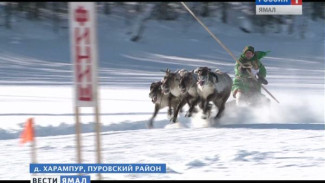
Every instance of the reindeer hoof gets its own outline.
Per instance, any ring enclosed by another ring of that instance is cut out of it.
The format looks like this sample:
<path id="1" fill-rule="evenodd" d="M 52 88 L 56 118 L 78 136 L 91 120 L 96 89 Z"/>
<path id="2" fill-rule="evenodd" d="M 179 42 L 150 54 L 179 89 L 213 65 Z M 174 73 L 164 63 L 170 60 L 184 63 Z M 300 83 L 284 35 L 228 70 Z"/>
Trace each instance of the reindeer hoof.
<path id="1" fill-rule="evenodd" d="M 189 112 L 188 111 L 185 115 L 185 117 L 191 117 L 193 115 Z"/>
<path id="2" fill-rule="evenodd" d="M 172 114 L 172 110 L 168 110 L 168 115 L 171 116 Z"/>
<path id="3" fill-rule="evenodd" d="M 223 114 L 222 113 L 218 113 L 214 118 L 216 120 L 220 119 L 221 118 Z"/>
<path id="4" fill-rule="evenodd" d="M 195 107 L 192 111 L 192 113 L 197 113 L 198 111 Z"/>
<path id="5" fill-rule="evenodd" d="M 170 123 L 176 123 L 177 119 L 178 118 L 173 117 L 170 119 Z"/>
<path id="6" fill-rule="evenodd" d="M 153 128 L 153 124 L 151 123 L 147 123 L 147 125 L 146 125 L 148 129 L 152 129 Z"/>

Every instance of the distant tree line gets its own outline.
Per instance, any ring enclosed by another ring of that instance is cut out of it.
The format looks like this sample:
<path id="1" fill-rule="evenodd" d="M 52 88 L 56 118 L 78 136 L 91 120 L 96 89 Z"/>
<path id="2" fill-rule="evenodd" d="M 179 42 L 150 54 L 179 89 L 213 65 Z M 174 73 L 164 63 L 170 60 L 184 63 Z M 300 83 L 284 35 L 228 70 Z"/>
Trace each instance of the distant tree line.
<path id="1" fill-rule="evenodd" d="M 33 21 L 39 21 L 44 20 L 49 21 L 53 23 L 53 30 L 58 32 L 60 24 L 60 21 L 64 21 L 64 19 L 67 19 L 68 7 L 68 3 L 66 2 L 6 2 L 1 4 L 4 6 L 0 9 L 3 10 L 1 13 L 4 21 L 3 26 L 8 29 L 13 29 L 13 18 L 16 17 L 24 18 Z"/>
<path id="2" fill-rule="evenodd" d="M 325 19 L 325 2 L 303 2 L 303 16 L 269 15 L 263 15 L 255 16 L 255 2 L 249 2 L 241 3 L 239 2 L 186 2 L 195 14 L 202 18 L 206 18 L 211 17 L 221 23 L 228 24 L 235 21 L 239 21 L 238 28 L 247 33 L 256 32 L 266 34 L 271 32 L 278 33 L 285 31 L 289 34 L 293 34 L 295 31 L 299 31 L 301 38 L 304 38 L 306 30 L 308 26 L 307 20 L 317 21 Z M 185 17 L 190 21 L 191 16 L 179 2 L 97 2 L 98 12 L 105 15 L 109 16 L 113 14 L 117 14 L 125 17 L 125 24 L 137 24 L 133 31 L 131 40 L 136 41 L 140 39 L 144 31 L 145 24 L 147 20 L 170 21 L 181 19 Z M 44 20 L 50 22 L 53 26 L 53 31 L 58 32 L 63 22 L 67 21 L 68 7 L 68 2 L 5 2 L 0 5 L 2 21 L 0 25 L 8 29 L 14 29 L 12 20 L 15 15 L 33 21 L 39 21 Z M 240 20 L 235 20 L 239 17 L 244 17 Z M 216 22 L 213 26 L 219 26 Z M 287 29 L 283 30 L 284 25 Z M 293 28 L 298 26 L 298 29 Z"/>

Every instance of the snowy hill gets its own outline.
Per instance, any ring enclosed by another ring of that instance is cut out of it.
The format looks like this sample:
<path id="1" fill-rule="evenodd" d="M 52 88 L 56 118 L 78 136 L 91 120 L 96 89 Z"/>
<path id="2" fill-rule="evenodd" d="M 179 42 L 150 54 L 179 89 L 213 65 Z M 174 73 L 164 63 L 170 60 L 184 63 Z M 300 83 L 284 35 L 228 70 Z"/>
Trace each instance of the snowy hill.
<path id="1" fill-rule="evenodd" d="M 324 21 L 310 22 L 305 39 L 300 39 L 297 35 L 275 34 L 264 35 L 257 33 L 248 34 L 231 25 L 226 25 L 214 19 L 203 19 L 211 29 L 234 54 L 238 57 L 245 45 L 252 45 L 258 50 L 270 50 L 271 54 L 262 60 L 267 69 L 269 85 L 266 86 L 281 103 L 272 102 L 271 108 L 263 108 L 252 111 L 228 111 L 221 120 L 219 126 L 211 126 L 198 115 L 186 119 L 183 112 L 178 119 L 183 128 L 166 128 L 168 124 L 166 109 L 162 110 L 155 119 L 155 129 L 149 130 L 144 126 L 153 113 L 154 107 L 148 96 L 150 83 L 161 79 L 164 73 L 159 70 L 169 68 L 173 70 L 184 68 L 190 70 L 200 66 L 218 68 L 234 76 L 234 61 L 208 34 L 198 23 L 190 19 L 182 21 L 148 21 L 143 38 L 138 42 L 130 42 L 132 25 L 126 25 L 124 17 L 99 15 L 98 39 L 99 43 L 100 99 L 104 163 L 167 163 L 167 174 L 159 175 L 106 174 L 104 179 L 324 179 L 323 171 L 325 167 L 324 124 L 324 93 Z M 29 117 L 35 117 L 38 162 L 51 163 L 76 162 L 75 155 L 72 77 L 68 29 L 61 29 L 59 33 L 54 33 L 46 22 L 37 22 L 29 21 L 17 17 L 14 30 L 0 29 L 0 101 L 1 105 L 0 122 L 1 165 L 9 168 L 0 170 L 0 179 L 28 179 L 29 145 L 19 146 L 19 137 L 25 121 Z M 84 163 L 95 163 L 94 127 L 92 109 L 82 109 L 82 122 Z"/>

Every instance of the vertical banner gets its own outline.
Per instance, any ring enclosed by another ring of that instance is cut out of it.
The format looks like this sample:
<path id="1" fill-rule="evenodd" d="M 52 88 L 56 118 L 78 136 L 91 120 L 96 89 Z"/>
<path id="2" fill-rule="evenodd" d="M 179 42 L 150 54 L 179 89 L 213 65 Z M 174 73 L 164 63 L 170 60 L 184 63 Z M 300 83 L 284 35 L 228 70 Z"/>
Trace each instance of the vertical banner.
<path id="1" fill-rule="evenodd" d="M 81 151 L 81 128 L 79 114 L 79 107 L 93 107 L 95 110 L 95 116 L 96 124 L 95 122 L 96 136 L 97 163 L 101 164 L 100 130 L 101 132 L 99 113 L 98 95 L 97 86 L 97 61 L 98 57 L 97 48 L 97 33 L 96 6 L 96 2 L 70 2 L 69 5 L 70 32 L 71 42 L 71 50 L 74 74 L 75 111 L 76 127 L 77 158 L 79 164 L 82 160 Z M 98 179 L 101 180 L 101 175 L 98 173 Z"/>
<path id="2" fill-rule="evenodd" d="M 72 59 L 74 70 L 75 101 L 75 107 L 95 107 L 97 104 L 97 49 L 96 26 L 96 11 L 94 2 L 69 2 L 69 10 L 71 46 Z"/>

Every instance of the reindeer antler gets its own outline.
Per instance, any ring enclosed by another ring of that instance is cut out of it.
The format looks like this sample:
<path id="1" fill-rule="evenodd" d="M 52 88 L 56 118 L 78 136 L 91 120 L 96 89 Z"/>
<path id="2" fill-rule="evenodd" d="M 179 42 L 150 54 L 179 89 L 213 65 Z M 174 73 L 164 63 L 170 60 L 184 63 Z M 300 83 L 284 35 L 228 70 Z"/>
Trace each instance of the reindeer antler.
<path id="1" fill-rule="evenodd" d="M 160 71 L 165 73 L 167 73 L 165 74 L 170 73 L 170 71 L 168 67 L 166 70 L 161 69 Z"/>

